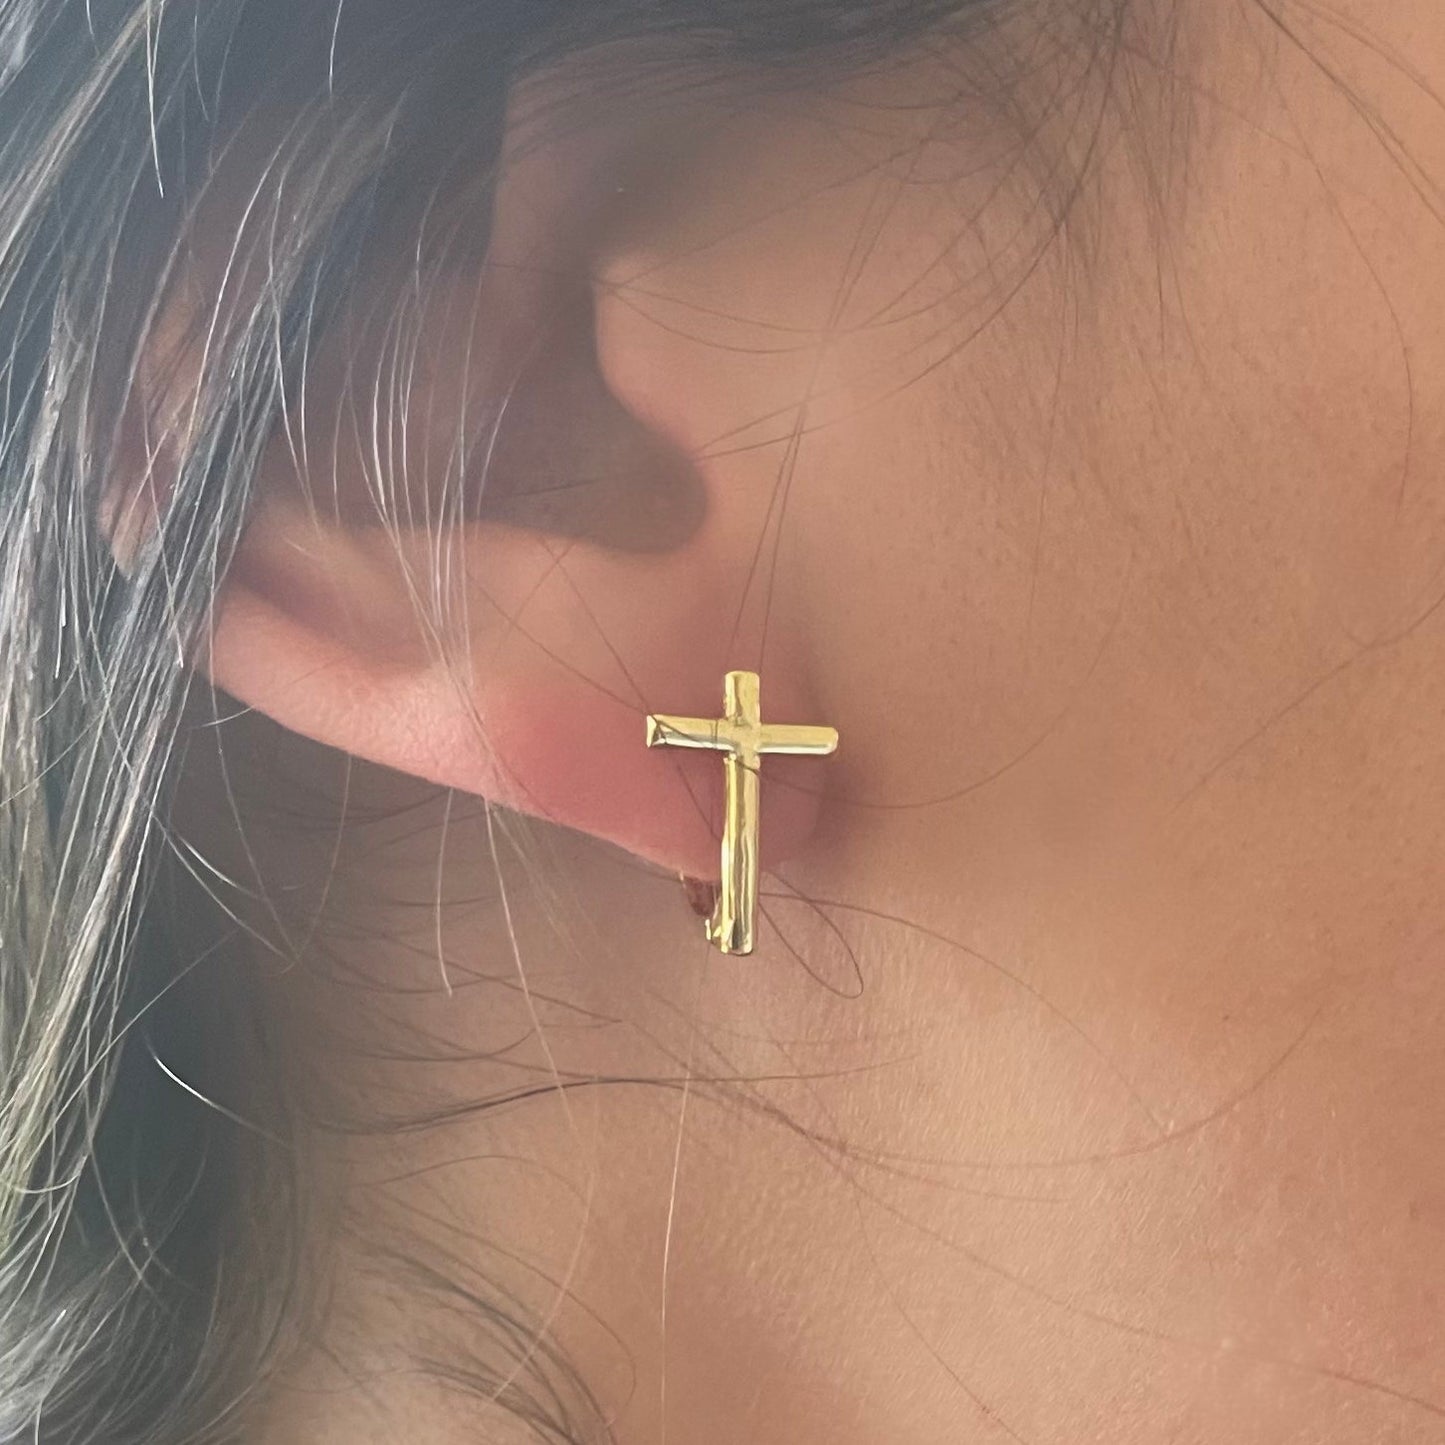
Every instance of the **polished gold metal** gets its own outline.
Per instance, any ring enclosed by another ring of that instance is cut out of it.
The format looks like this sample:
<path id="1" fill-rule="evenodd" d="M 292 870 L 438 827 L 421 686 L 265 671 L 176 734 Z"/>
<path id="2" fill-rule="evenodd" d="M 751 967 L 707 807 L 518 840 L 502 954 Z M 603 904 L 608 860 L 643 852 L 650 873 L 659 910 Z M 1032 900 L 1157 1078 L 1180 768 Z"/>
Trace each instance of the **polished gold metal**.
<path id="1" fill-rule="evenodd" d="M 721 883 L 715 908 L 705 925 L 706 937 L 724 954 L 745 955 L 753 952 L 759 871 L 760 763 L 765 754 L 830 755 L 838 749 L 839 735 L 832 727 L 767 724 L 761 723 L 759 675 L 751 672 L 729 672 L 724 679 L 724 717 L 715 720 L 651 714 L 646 721 L 647 747 L 680 747 L 718 751 L 724 753 L 725 785 L 724 823 L 721 842 Z"/>

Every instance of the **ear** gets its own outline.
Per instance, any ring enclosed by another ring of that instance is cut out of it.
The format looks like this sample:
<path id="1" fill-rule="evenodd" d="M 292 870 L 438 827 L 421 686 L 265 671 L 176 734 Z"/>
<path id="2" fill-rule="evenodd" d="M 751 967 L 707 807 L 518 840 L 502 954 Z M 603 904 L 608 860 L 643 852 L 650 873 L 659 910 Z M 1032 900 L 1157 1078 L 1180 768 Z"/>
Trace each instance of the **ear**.
<path id="1" fill-rule="evenodd" d="M 739 617 L 756 569 L 758 497 L 725 490 L 674 441 L 658 415 L 688 394 L 660 394 L 657 370 L 634 350 L 656 345 L 655 329 L 612 316 L 599 343 L 596 306 L 556 277 L 520 283 L 506 267 L 495 267 L 478 292 L 438 285 L 417 330 L 416 393 L 408 399 L 406 439 L 384 462 L 376 427 L 357 424 L 386 365 L 363 338 L 343 333 L 313 371 L 305 446 L 274 441 L 261 477 L 261 501 L 224 586 L 205 666 L 219 687 L 293 731 L 352 755 L 601 838 L 670 869 L 703 879 L 718 876 L 723 767 L 713 754 L 649 751 L 644 720 L 651 711 L 719 716 L 725 671 L 760 666 L 760 632 Z M 818 774 L 804 759 L 775 758 L 764 771 L 763 860 L 772 863 L 802 847 L 819 817 Z M 763 706 L 776 722 L 815 720 L 801 628 L 779 615 L 769 617 Z M 456 439 L 462 415 L 481 439 L 459 449 Z M 630 392 L 616 377 L 647 378 Z"/>
<path id="2" fill-rule="evenodd" d="M 202 666 L 220 688 L 289 729 L 344 753 L 586 833 L 698 879 L 718 876 L 723 767 L 715 755 L 646 748 L 648 712 L 718 716 L 727 670 L 760 670 L 765 715 L 776 722 L 821 720 L 807 670 L 807 625 L 774 595 L 760 558 L 774 509 L 777 461 L 763 454 L 740 487 L 738 467 L 694 460 L 735 415 L 768 415 L 780 387 L 803 394 L 777 367 L 811 365 L 805 350 L 771 363 L 684 340 L 619 298 L 608 282 L 608 225 L 628 228 L 633 255 L 649 246 L 635 231 L 649 183 L 641 128 L 674 137 L 649 153 L 666 167 L 679 127 L 631 115 L 618 125 L 574 125 L 561 146 L 520 139 L 496 193 L 486 258 L 413 284 L 357 288 L 367 306 L 379 294 L 409 297 L 409 310 L 339 317 L 308 366 L 305 395 L 272 440 L 259 475 L 253 517 L 222 589 Z M 805 760 L 777 757 L 764 769 L 763 861 L 775 861 L 801 847 L 819 817 L 819 772 Z M 185 291 L 198 311 L 214 305 L 236 221 L 219 186 L 218 222 L 200 218 L 191 250 L 199 280 Z M 164 450 L 147 441 L 129 490 L 142 524 L 164 503 Z M 184 394 L 192 367 L 160 358 L 161 390 Z M 208 328 L 163 315 L 157 334 L 185 339 Z M 627 196 L 628 218 L 607 217 L 619 194 Z"/>

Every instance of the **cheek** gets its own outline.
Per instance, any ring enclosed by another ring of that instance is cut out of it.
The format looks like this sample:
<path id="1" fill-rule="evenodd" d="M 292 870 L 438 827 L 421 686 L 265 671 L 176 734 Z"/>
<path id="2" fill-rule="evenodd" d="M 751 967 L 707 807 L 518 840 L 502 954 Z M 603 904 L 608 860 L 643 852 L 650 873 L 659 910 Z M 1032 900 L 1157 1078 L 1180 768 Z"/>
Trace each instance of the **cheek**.
<path id="1" fill-rule="evenodd" d="M 798 461 L 795 494 L 814 506 L 797 517 L 789 561 L 799 584 L 809 589 L 835 684 L 846 697 L 870 700 L 853 726 L 854 740 L 870 760 L 858 800 L 900 807 L 974 789 L 1055 731 L 1059 718 L 1078 703 L 1118 621 L 1136 541 L 1084 463 L 1070 396 L 1059 384 L 1059 292 L 1055 277 L 1044 271 L 1013 304 L 1006 336 L 980 338 L 952 359 L 885 396 L 858 393 L 854 410 L 810 437 Z"/>

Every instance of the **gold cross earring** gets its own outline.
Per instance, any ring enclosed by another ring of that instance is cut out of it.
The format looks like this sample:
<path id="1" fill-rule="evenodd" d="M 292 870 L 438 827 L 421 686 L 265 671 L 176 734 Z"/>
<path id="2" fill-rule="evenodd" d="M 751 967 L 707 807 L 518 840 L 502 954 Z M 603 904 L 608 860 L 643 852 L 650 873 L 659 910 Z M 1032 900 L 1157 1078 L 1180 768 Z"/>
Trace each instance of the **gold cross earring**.
<path id="1" fill-rule="evenodd" d="M 647 747 L 680 747 L 718 751 L 724 753 L 725 803 L 721 850 L 721 884 L 713 913 L 706 923 L 706 936 L 723 954 L 744 955 L 753 952 L 759 869 L 760 761 L 764 754 L 830 755 L 838 748 L 839 734 L 832 727 L 762 724 L 759 675 L 751 672 L 730 672 L 725 676 L 723 718 L 705 719 L 650 714 L 645 722 Z"/>

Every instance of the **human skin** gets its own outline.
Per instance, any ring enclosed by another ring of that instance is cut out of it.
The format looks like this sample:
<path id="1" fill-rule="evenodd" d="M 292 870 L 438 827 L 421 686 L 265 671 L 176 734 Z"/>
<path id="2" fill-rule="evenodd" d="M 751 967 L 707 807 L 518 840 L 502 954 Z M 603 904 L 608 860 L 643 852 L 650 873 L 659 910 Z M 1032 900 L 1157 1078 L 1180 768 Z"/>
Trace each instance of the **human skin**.
<path id="1" fill-rule="evenodd" d="M 838 757 L 764 779 L 763 814 L 795 818 L 769 861 L 759 951 L 744 961 L 710 953 L 667 862 L 704 869 L 708 850 L 641 832 L 619 851 L 602 823 L 521 822 L 433 786 L 453 764 L 384 770 L 401 745 L 344 733 L 357 702 L 296 662 L 286 691 L 248 696 L 247 646 L 285 675 L 293 632 L 248 632 L 244 589 L 279 595 L 307 624 L 347 611 L 351 652 L 418 647 L 385 585 L 351 565 L 288 504 L 283 450 L 217 644 L 217 679 L 312 742 L 247 716 L 219 730 L 257 867 L 289 932 L 291 967 L 261 966 L 297 1088 L 328 1121 L 307 1136 L 318 1338 L 270 1392 L 258 1442 L 530 1439 L 476 1391 L 438 1386 L 417 1361 L 472 1356 L 513 1371 L 479 1316 L 374 1263 L 381 1248 L 421 1258 L 487 1299 L 507 1290 L 585 1378 L 625 1445 L 1027 1441 L 1032 1445 L 1445 1441 L 1445 1150 L 1441 1149 L 1445 815 L 1445 244 L 1436 189 L 1445 171 L 1445 17 L 1431 0 L 1351 1 L 1332 12 L 1180 4 L 1164 29 L 1133 26 L 1109 79 L 1082 77 L 1023 149 L 1016 117 L 958 115 L 934 58 L 912 57 L 865 81 L 729 109 L 725 88 L 519 156 L 501 192 L 488 295 L 498 307 L 538 305 L 519 267 L 575 265 L 595 296 L 595 368 L 625 417 L 620 447 L 705 498 L 705 516 L 644 551 L 645 508 L 602 546 L 558 509 L 502 516 L 551 544 L 539 567 L 483 529 L 459 542 L 475 676 L 511 676 L 542 649 L 638 713 L 635 760 L 609 730 L 586 768 L 679 767 L 643 751 L 642 711 L 704 707 L 725 665 L 756 665 L 770 694 L 842 733 Z M 582 464 L 594 422 L 552 434 L 567 354 L 546 352 L 518 391 L 509 466 Z M 603 133 L 625 203 L 579 201 Z M 355 531 L 356 459 L 340 451 L 338 529 Z M 456 328 L 435 321 L 432 375 L 456 371 Z M 698 757 L 684 776 L 707 812 L 722 769 Z M 187 814 L 203 833 L 212 781 L 198 762 Z M 282 575 L 291 532 L 315 568 L 305 587 Z M 378 1124 L 427 1110 L 458 1116 L 405 1132 Z M 631 171 L 653 122 L 669 144 Z"/>

